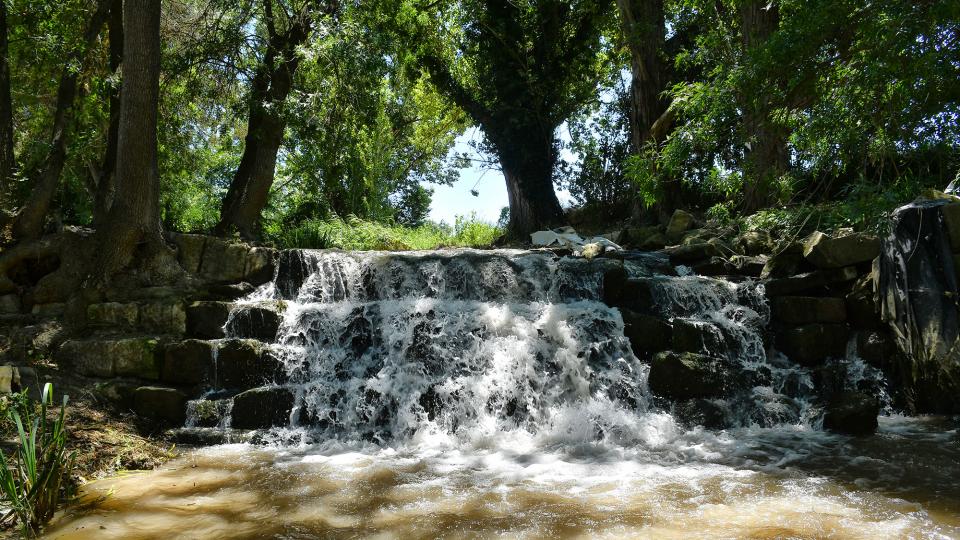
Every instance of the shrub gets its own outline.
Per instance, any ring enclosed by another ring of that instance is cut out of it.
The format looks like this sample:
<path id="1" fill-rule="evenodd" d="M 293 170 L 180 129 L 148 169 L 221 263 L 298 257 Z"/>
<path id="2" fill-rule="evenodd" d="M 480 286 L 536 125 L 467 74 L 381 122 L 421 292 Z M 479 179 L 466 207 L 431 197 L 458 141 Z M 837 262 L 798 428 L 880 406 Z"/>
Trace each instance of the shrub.
<path id="1" fill-rule="evenodd" d="M 0 519 L 0 524 L 16 519 L 26 533 L 34 533 L 52 518 L 61 495 L 61 491 L 69 488 L 68 478 L 74 464 L 75 454 L 67 451 L 67 438 L 65 428 L 65 415 L 68 398 L 64 395 L 58 416 L 48 419 L 48 407 L 53 407 L 53 388 L 49 382 L 43 388 L 38 414 L 34 417 L 32 404 L 26 403 L 21 406 L 7 408 L 8 418 L 17 426 L 18 446 L 14 459 L 10 460 L 0 451 L 0 493 L 9 510 Z"/>

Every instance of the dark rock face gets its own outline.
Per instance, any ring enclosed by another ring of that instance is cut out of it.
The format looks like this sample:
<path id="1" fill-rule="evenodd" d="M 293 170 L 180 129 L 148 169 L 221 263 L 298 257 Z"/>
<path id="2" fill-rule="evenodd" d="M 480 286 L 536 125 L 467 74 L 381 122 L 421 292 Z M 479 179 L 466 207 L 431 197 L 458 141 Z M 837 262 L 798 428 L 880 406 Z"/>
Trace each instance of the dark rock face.
<path id="1" fill-rule="evenodd" d="M 675 408 L 675 412 L 680 419 L 688 426 L 702 426 L 708 429 L 722 429 L 728 426 L 725 410 L 721 405 L 714 401 L 706 399 L 691 399 L 677 404 Z"/>
<path id="2" fill-rule="evenodd" d="M 714 324 L 701 322 L 697 323 L 679 318 L 674 320 L 671 348 L 675 351 L 682 352 L 703 353 L 723 351 L 727 349 L 723 336 L 720 331 Z"/>
<path id="3" fill-rule="evenodd" d="M 243 429 L 263 429 L 280 426 L 286 426 L 289 422 L 289 417 L 294 405 L 294 396 L 288 389 L 278 388 L 258 388 L 246 391 L 234 397 L 234 403 L 232 413 L 232 427 Z"/>
<path id="4" fill-rule="evenodd" d="M 896 382 L 910 396 L 907 405 L 914 412 L 960 414 L 960 361 L 957 343 L 960 338 L 960 313 L 957 308 L 958 283 L 952 246 L 957 240 L 949 234 L 955 231 L 955 202 L 946 200 L 917 202 L 898 210 L 893 219 L 892 231 L 885 244 L 879 276 L 879 294 L 883 319 L 893 327 L 898 349 L 904 353 L 894 372 L 898 374 Z"/>
<path id="5" fill-rule="evenodd" d="M 202 339 L 219 339 L 225 337 L 224 326 L 230 314 L 231 304 L 225 302 L 205 301 L 191 303 L 186 309 L 186 322 L 187 334 L 192 337 Z"/>
<path id="6" fill-rule="evenodd" d="M 875 367 L 883 369 L 892 365 L 896 358 L 897 352 L 896 345 L 888 333 L 877 331 L 864 331 L 857 334 L 857 348 L 859 356 L 864 360 Z"/>
<path id="7" fill-rule="evenodd" d="M 881 408 L 877 399 L 863 392 L 847 391 L 837 395 L 827 404 L 823 422 L 824 428 L 836 432 L 854 435 L 865 435 L 873 433 L 878 425 L 877 417 Z"/>
<path id="8" fill-rule="evenodd" d="M 626 308 L 643 313 L 650 313 L 654 310 L 652 284 L 649 280 L 628 278 L 626 272 L 621 266 L 604 273 L 602 298 L 604 302 L 613 307 Z"/>
<path id="9" fill-rule="evenodd" d="M 171 344 L 165 347 L 161 378 L 165 382 L 176 385 L 195 385 L 209 381 L 212 369 L 212 346 L 209 342 L 200 340 L 186 340 L 182 342 Z"/>
<path id="10" fill-rule="evenodd" d="M 771 303 L 773 318 L 779 321 L 788 324 L 829 323 L 841 323 L 847 320 L 846 302 L 841 298 L 817 297 L 783 296 L 774 298 Z"/>
<path id="11" fill-rule="evenodd" d="M 718 257 L 722 255 L 720 248 L 714 243 L 705 242 L 679 246 L 671 248 L 667 251 L 672 264 L 686 264 L 699 261 L 713 257 Z"/>
<path id="12" fill-rule="evenodd" d="M 795 243 L 782 250 L 770 256 L 766 262 L 761 272 L 760 277 L 764 279 L 788 277 L 798 273 L 803 262 L 802 245 L 798 243 Z"/>
<path id="13" fill-rule="evenodd" d="M 182 392 L 173 388 L 153 387 L 140 387 L 133 391 L 133 409 L 140 416 L 153 419 L 169 425 L 182 425 L 185 420 L 187 396 Z"/>
<path id="14" fill-rule="evenodd" d="M 274 342 L 282 319 L 276 305 L 267 306 L 242 306 L 238 308 L 226 324 L 226 333 L 232 337 L 259 340 L 265 342 Z"/>
<path id="15" fill-rule="evenodd" d="M 636 355 L 659 352 L 669 348 L 672 338 L 672 327 L 669 322 L 653 316 L 637 313 L 628 309 L 621 309 L 624 322 L 624 331 L 631 344 L 632 349 Z"/>
<path id="16" fill-rule="evenodd" d="M 255 387 L 282 379 L 284 372 L 283 366 L 280 361 L 262 347 L 259 342 L 248 340 L 232 339 L 222 342 L 217 353 L 216 370 L 216 384 L 219 388 L 232 389 L 245 389 Z"/>
<path id="17" fill-rule="evenodd" d="M 818 268 L 840 268 L 870 261 L 877 257 L 880 253 L 880 242 L 877 237 L 864 234 L 854 234 L 838 237 L 830 237 L 820 232 L 814 232 L 804 244 L 804 257 Z"/>
<path id="18" fill-rule="evenodd" d="M 845 356 L 849 333 L 848 327 L 841 324 L 809 324 L 785 330 L 778 334 L 776 338 L 776 348 L 793 361 L 806 366 L 814 366 L 829 358 L 841 358 Z"/>
<path id="19" fill-rule="evenodd" d="M 718 359 L 695 353 L 678 353 L 669 351 L 656 354 L 652 361 L 648 381 L 650 389 L 654 394 L 673 400 L 683 400 L 723 396 L 724 387 L 729 375 L 724 363 Z"/>
<path id="20" fill-rule="evenodd" d="M 837 269 L 821 270 L 783 278 L 772 279 L 765 284 L 767 296 L 771 297 L 795 295 L 837 284 L 848 283 L 859 277 L 856 268 L 851 266 Z"/>

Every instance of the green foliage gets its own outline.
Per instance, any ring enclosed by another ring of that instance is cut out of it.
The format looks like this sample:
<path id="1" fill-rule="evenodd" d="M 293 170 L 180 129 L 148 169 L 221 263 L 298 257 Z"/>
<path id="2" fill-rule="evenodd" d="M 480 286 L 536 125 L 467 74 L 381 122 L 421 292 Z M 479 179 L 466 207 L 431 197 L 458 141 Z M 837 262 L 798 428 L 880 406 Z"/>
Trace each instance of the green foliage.
<path id="1" fill-rule="evenodd" d="M 0 493 L 9 509 L 0 522 L 5 522 L 16 519 L 27 533 L 34 533 L 52 518 L 63 490 L 69 488 L 69 476 L 73 467 L 75 454 L 67 450 L 67 438 L 65 428 L 66 405 L 68 400 L 64 395 L 58 415 L 48 419 L 48 408 L 54 405 L 52 384 L 48 383 L 43 388 L 39 410 L 34 418 L 33 404 L 21 400 L 18 406 L 6 408 L 7 418 L 17 426 L 18 446 L 15 458 L 12 462 L 0 451 Z"/>
<path id="2" fill-rule="evenodd" d="M 479 220 L 474 215 L 468 218 L 458 217 L 453 227 L 443 224 L 428 223 L 415 227 L 387 224 L 365 220 L 350 215 L 346 220 L 335 217 L 323 220 L 306 220 L 295 228 L 269 231 L 269 239 L 280 248 L 289 249 L 295 248 L 316 249 L 334 248 L 348 250 L 384 250 L 393 251 L 426 250 L 448 247 L 462 247 L 489 248 L 503 233 L 503 229 Z"/>

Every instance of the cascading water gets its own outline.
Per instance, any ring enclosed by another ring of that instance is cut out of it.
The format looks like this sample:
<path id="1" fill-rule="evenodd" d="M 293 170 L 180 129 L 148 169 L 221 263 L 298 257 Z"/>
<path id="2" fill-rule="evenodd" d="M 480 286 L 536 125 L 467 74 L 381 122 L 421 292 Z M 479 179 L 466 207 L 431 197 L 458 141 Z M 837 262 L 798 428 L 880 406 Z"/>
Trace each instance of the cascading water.
<path id="1" fill-rule="evenodd" d="M 880 434 L 859 440 L 818 430 L 819 402 L 813 373 L 764 346 L 769 313 L 761 285 L 688 275 L 654 254 L 620 260 L 558 257 L 546 252 L 456 250 L 424 253 L 283 252 L 275 280 L 242 302 L 247 305 L 282 305 L 283 319 L 271 351 L 283 370 L 267 387 L 291 392 L 294 404 L 284 426 L 262 436 L 268 445 L 233 444 L 197 451 L 168 470 L 93 487 L 88 496 L 112 493 L 96 510 L 59 524 L 56 537 L 143 538 L 176 536 L 250 538 L 433 538 L 437 537 L 612 538 L 960 538 L 960 498 L 954 477 L 960 473 L 957 426 L 938 420 L 915 420 L 893 415 L 881 419 Z M 682 412 L 649 391 L 650 353 L 632 350 L 621 311 L 604 303 L 604 273 L 621 265 L 630 276 L 645 281 L 651 294 L 645 310 L 696 336 L 689 348 L 711 353 L 735 375 L 720 396 L 708 401 L 722 413 L 726 429 L 710 431 L 685 421 Z M 848 357 L 828 365 L 844 388 L 879 384 L 879 373 L 859 360 L 853 346 Z"/>

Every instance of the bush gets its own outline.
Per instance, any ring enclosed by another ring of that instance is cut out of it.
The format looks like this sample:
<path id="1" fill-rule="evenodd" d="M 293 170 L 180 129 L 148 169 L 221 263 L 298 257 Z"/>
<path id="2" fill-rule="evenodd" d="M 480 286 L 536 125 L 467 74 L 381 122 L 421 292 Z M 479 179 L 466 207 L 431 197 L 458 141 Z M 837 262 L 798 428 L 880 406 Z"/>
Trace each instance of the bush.
<path id="1" fill-rule="evenodd" d="M 269 238 L 277 247 L 288 249 L 320 249 L 335 248 L 347 250 L 380 250 L 393 251 L 426 250 L 447 247 L 470 247 L 483 248 L 490 247 L 503 231 L 496 226 L 479 220 L 474 216 L 458 217 L 453 227 L 442 224 L 429 223 L 416 227 L 386 224 L 363 220 L 350 215 L 346 220 L 337 217 L 324 220 L 307 220 L 290 230 L 269 231 Z"/>
<path id="2" fill-rule="evenodd" d="M 16 426 L 18 437 L 18 447 L 12 462 L 0 451 L 0 495 L 9 509 L 0 519 L 0 523 L 6 523 L 17 520 L 26 533 L 34 533 L 52 518 L 61 496 L 61 491 L 69 488 L 68 478 L 73 468 L 75 454 L 66 449 L 65 412 L 68 398 L 64 395 L 58 416 L 52 419 L 48 418 L 48 407 L 53 407 L 53 392 L 51 383 L 47 383 L 43 389 L 38 414 L 33 418 L 33 404 L 21 400 L 18 405 L 6 409 L 7 416 Z"/>

